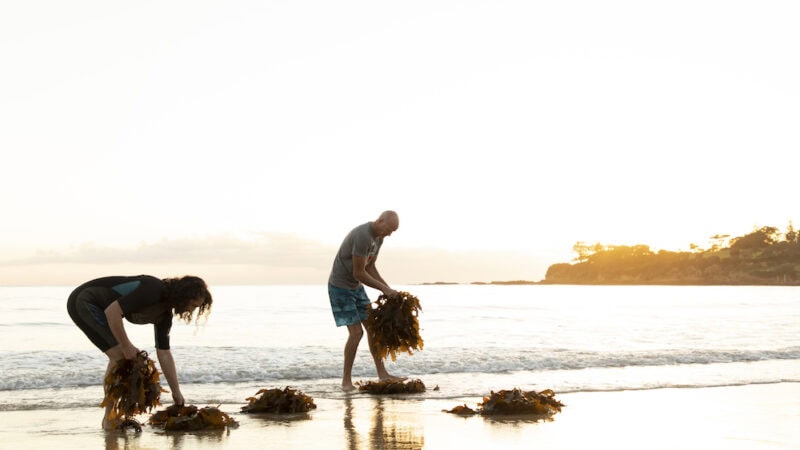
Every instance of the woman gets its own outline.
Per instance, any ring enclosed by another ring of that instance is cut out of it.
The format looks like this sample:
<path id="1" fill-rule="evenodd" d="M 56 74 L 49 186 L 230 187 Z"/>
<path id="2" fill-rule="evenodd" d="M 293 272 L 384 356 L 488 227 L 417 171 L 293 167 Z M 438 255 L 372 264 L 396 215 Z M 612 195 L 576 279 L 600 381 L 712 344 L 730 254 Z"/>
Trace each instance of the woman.
<path id="1" fill-rule="evenodd" d="M 198 310 L 196 318 L 209 315 L 212 299 L 205 282 L 201 278 L 193 276 L 162 279 L 147 275 L 132 276 L 110 276 L 89 281 L 76 288 L 69 297 L 67 307 L 70 317 L 87 336 L 109 359 L 106 376 L 120 359 L 134 359 L 139 351 L 129 340 L 123 325 L 123 317 L 133 324 L 154 324 L 156 353 L 162 372 L 168 382 L 175 404 L 184 404 L 178 381 L 175 365 L 170 349 L 169 336 L 174 315 L 187 322 L 191 322 L 194 310 Z M 102 425 L 104 429 L 113 429 L 116 425 L 107 421 L 111 406 L 107 406 Z"/>

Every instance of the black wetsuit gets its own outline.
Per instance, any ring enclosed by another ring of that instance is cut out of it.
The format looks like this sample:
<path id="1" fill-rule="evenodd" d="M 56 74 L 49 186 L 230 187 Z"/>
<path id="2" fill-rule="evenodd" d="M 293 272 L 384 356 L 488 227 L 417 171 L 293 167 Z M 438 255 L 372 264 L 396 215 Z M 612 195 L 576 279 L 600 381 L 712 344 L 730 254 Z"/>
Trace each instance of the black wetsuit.
<path id="1" fill-rule="evenodd" d="M 172 306 L 161 301 L 165 286 L 163 281 L 155 277 L 147 275 L 137 276 L 112 276 L 100 278 L 87 282 L 76 288 L 69 297 L 67 304 L 68 313 L 77 326 L 84 332 L 94 345 L 104 352 L 118 344 L 109 327 L 104 311 L 113 301 L 118 301 L 124 316 L 129 322 L 137 324 L 154 324 L 155 338 L 155 348 L 160 349 L 169 349 L 169 336 L 172 324 Z"/>

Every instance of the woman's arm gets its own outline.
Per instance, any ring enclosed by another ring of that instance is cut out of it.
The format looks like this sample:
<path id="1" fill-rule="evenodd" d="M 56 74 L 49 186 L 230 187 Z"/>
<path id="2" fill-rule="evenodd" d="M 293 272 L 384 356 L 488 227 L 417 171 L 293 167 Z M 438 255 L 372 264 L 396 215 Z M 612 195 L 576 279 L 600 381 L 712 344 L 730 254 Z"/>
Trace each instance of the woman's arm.
<path id="1" fill-rule="evenodd" d="M 109 327 L 118 344 L 121 348 L 123 355 L 126 359 L 131 359 L 135 358 L 139 351 L 130 341 L 125 330 L 123 323 L 123 315 L 121 307 L 117 301 L 113 301 L 104 311 Z"/>
<path id="2" fill-rule="evenodd" d="M 174 403 L 180 405 L 184 405 L 184 399 L 180 390 L 178 381 L 176 368 L 173 357 L 169 349 L 157 349 L 157 356 L 163 373 L 167 381 L 171 391 Z"/>

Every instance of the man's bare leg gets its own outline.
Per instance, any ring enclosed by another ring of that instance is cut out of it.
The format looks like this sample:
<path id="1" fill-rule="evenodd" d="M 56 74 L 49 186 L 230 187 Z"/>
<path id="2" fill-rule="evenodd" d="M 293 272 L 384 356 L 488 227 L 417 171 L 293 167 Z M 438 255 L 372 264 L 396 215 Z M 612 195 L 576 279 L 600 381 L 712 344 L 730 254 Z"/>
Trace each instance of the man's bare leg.
<path id="1" fill-rule="evenodd" d="M 367 334 L 369 349 L 373 358 L 379 379 L 382 381 L 401 381 L 407 379 L 403 377 L 397 377 L 392 375 L 388 373 L 386 369 L 382 358 L 378 355 L 377 351 L 374 347 L 372 341 L 372 336 L 367 328 Z"/>
<path id="2" fill-rule="evenodd" d="M 342 390 L 347 391 L 351 391 L 356 389 L 352 382 L 352 369 L 358 346 L 363 335 L 363 331 L 361 323 L 355 323 L 357 324 L 348 325 L 348 338 L 344 350 L 344 362 L 342 382 Z"/>

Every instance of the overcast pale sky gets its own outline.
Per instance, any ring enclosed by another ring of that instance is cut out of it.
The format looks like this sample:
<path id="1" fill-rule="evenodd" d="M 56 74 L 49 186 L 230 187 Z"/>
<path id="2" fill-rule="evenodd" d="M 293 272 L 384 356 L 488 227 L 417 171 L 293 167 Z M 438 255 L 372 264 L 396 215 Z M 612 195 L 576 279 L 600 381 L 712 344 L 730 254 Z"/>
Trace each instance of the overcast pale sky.
<path id="1" fill-rule="evenodd" d="M 683 250 L 718 233 L 742 236 L 758 226 L 784 227 L 799 216 L 797 178 L 800 144 L 800 7 L 795 1 L 438 1 L 410 2 L 240 1 L 113 2 L 7 1 L 0 4 L 0 126 L 2 213 L 0 224 L 0 284 L 74 284 L 101 275 L 143 273 L 165 276 L 195 273 L 214 283 L 325 283 L 335 249 L 350 228 L 374 218 L 385 208 L 399 211 L 402 226 L 384 245 L 378 267 L 390 284 L 439 281 L 539 280 L 551 263 L 570 261 L 575 241 L 649 245 L 655 249 Z"/>

